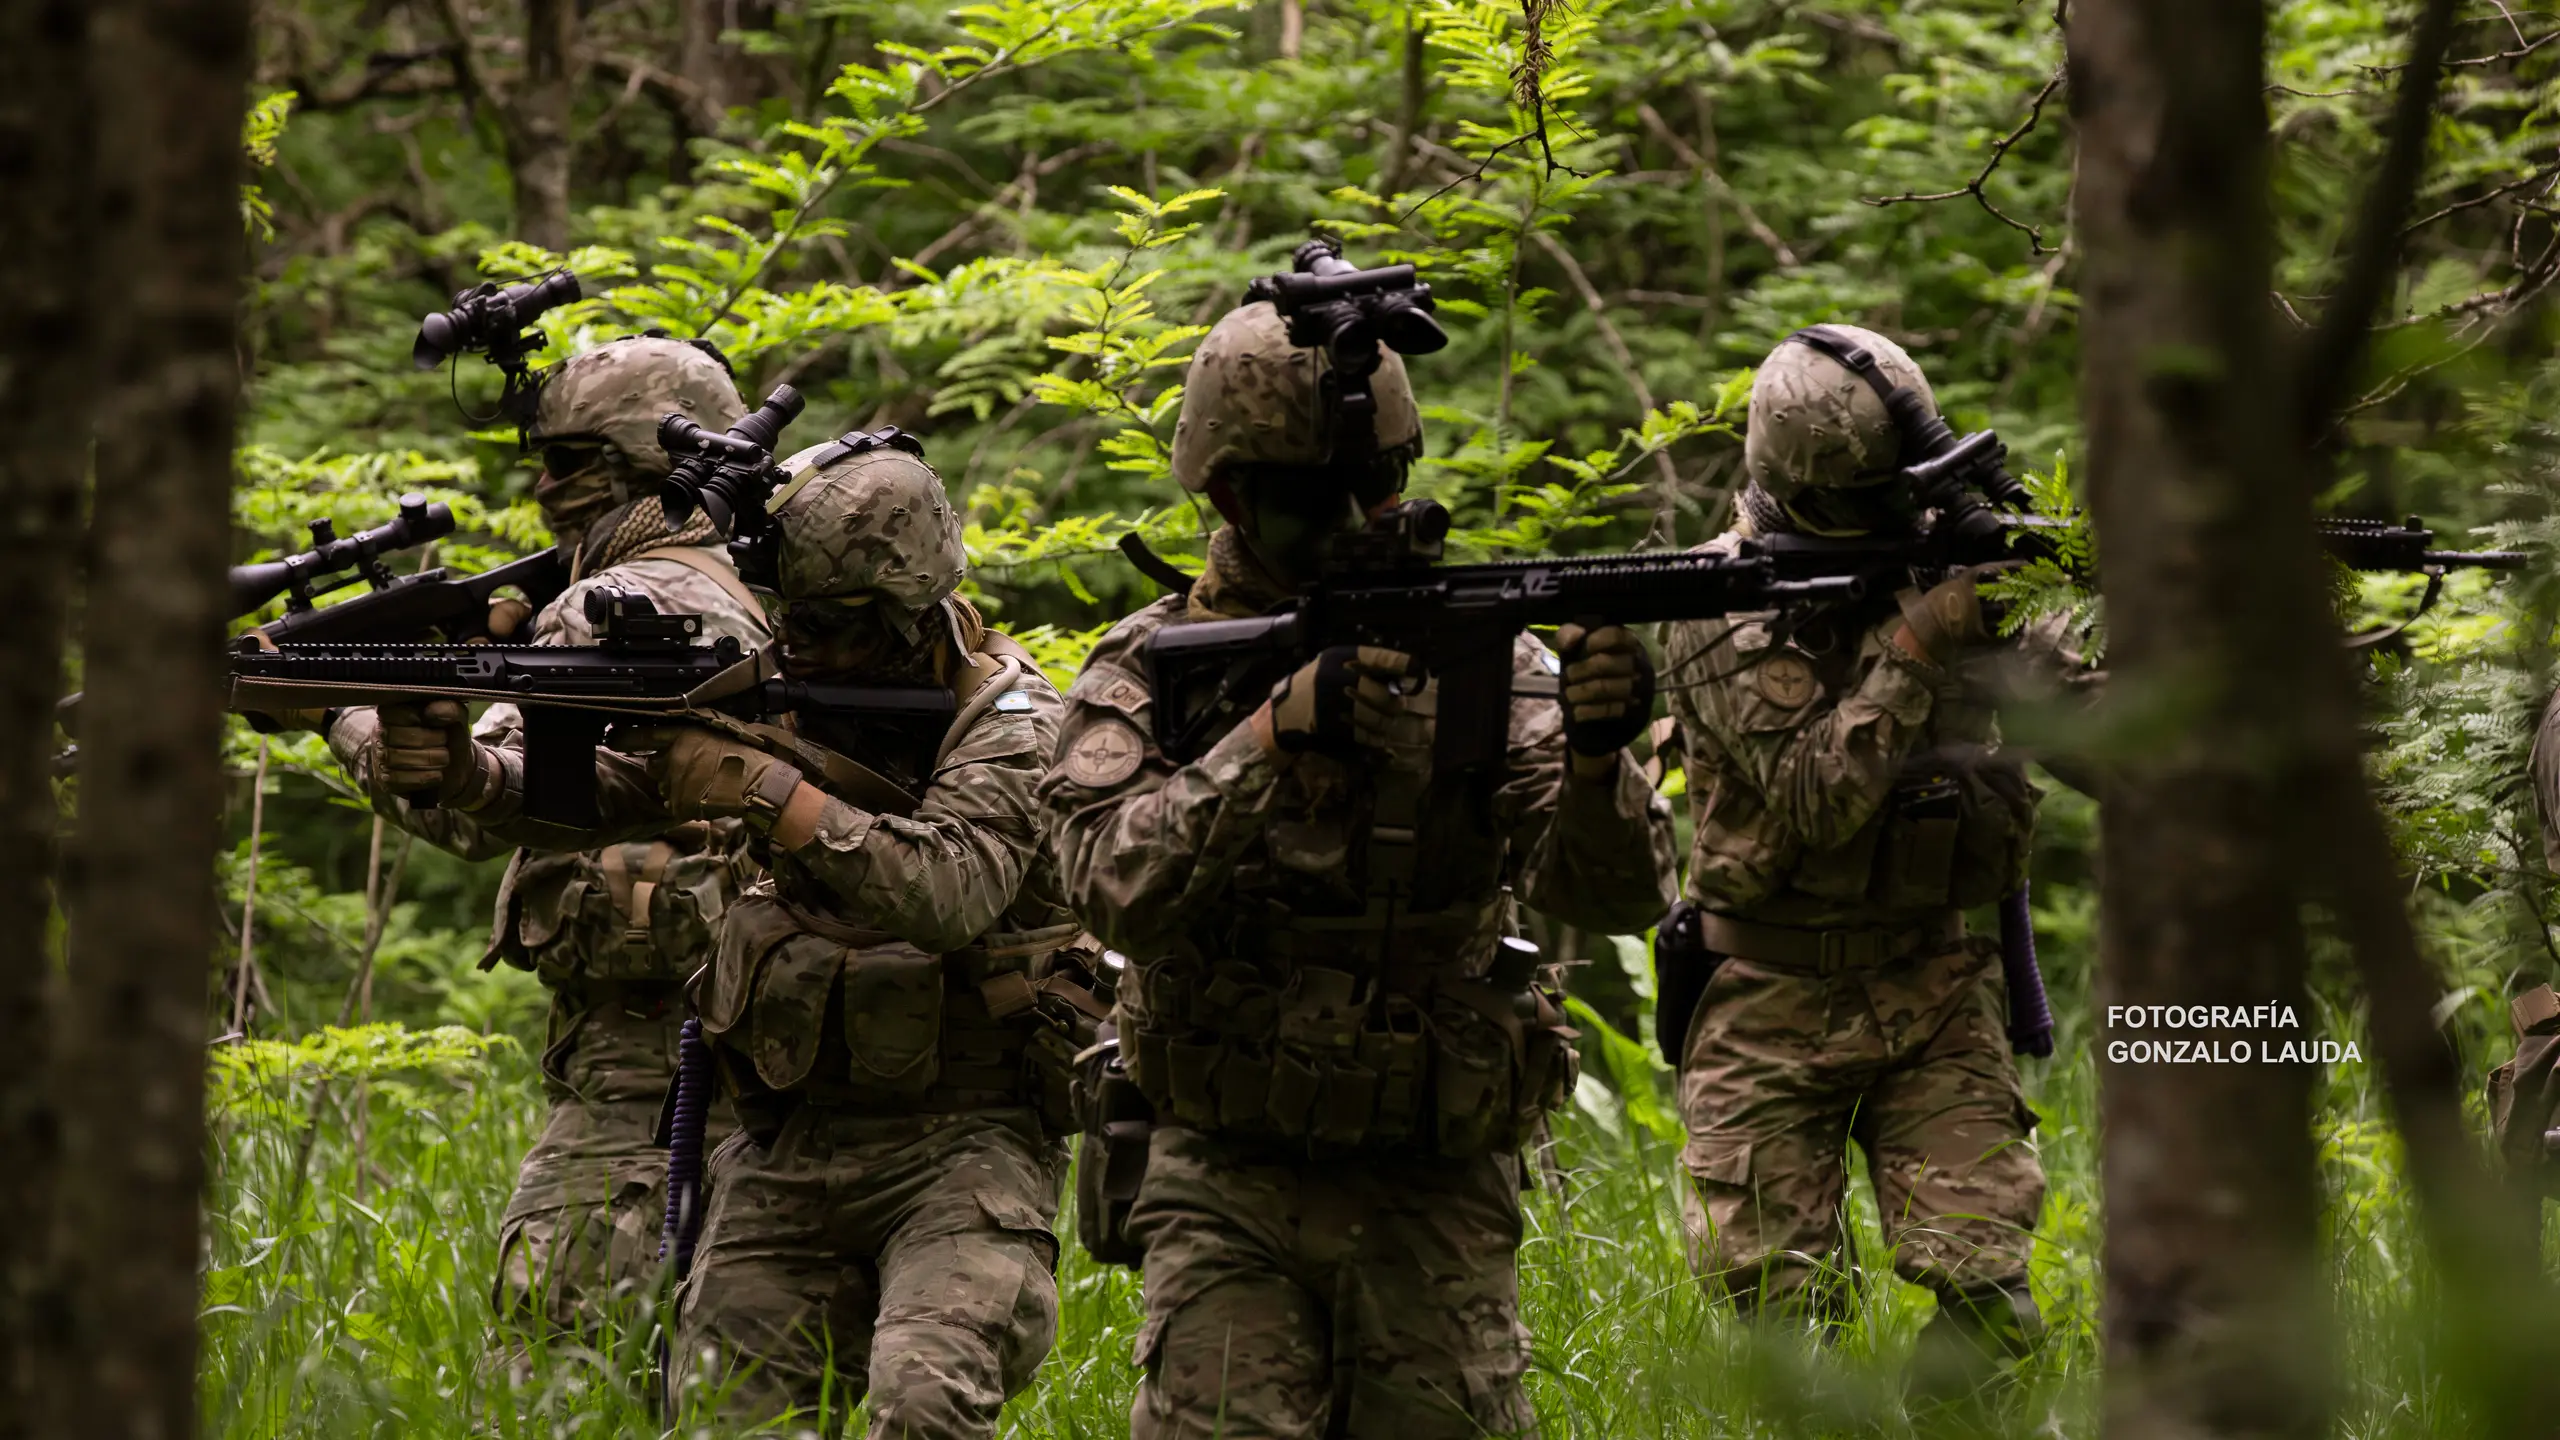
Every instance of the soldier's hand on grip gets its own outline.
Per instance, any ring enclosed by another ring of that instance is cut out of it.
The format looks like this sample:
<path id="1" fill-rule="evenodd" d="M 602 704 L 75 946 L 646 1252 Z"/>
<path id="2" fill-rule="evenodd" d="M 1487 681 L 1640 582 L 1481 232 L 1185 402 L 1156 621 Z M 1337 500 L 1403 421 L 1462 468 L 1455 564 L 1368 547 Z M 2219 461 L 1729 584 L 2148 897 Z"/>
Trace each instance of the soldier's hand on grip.
<path id="1" fill-rule="evenodd" d="M 1969 650 L 1992 643 L 1997 639 L 1978 588 L 1978 582 L 1996 577 L 2016 567 L 2008 564 L 1961 567 L 1924 593 L 1915 588 L 1902 591 L 1896 597 L 1905 621 L 1896 641 L 1907 640 L 1903 647 L 1924 661 L 1941 665 L 1953 662 Z"/>
<path id="2" fill-rule="evenodd" d="M 1356 745 L 1374 747 L 1389 744 L 1395 721 L 1404 714 L 1401 685 L 1417 671 L 1413 658 L 1393 649 L 1346 646 L 1330 647 L 1281 681 L 1274 689 L 1268 708 L 1273 744 L 1291 755 L 1316 749 L 1342 755 Z"/>
<path id="3" fill-rule="evenodd" d="M 486 798 L 494 787 L 496 762 L 470 734 L 467 708 L 458 700 L 438 699 L 419 704 L 388 704 L 378 709 L 378 747 L 373 778 L 375 789 L 402 796 L 432 793 L 440 804 L 467 809 Z"/>
<path id="4" fill-rule="evenodd" d="M 1624 627 L 1609 624 L 1593 629 L 1568 623 L 1558 630 L 1565 735 L 1569 747 L 1578 754 L 1595 758 L 1611 755 L 1634 741 L 1649 723 L 1657 685 L 1654 666 L 1640 639 Z"/>
<path id="5" fill-rule="evenodd" d="M 681 819 L 708 819 L 738 816 L 771 818 L 779 814 L 803 779 L 798 769 L 760 750 L 698 726 L 677 726 L 635 736 L 635 747 L 654 746 L 649 755 L 649 770 L 671 812 Z"/>

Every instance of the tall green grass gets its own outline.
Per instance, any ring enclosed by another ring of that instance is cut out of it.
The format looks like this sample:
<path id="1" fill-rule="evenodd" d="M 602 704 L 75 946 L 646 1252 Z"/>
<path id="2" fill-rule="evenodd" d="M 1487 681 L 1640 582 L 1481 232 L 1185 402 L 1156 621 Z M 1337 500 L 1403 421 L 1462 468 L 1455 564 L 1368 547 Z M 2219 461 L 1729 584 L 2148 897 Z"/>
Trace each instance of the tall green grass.
<path id="1" fill-rule="evenodd" d="M 629 1380 L 656 1341 L 646 1314 L 604 1355 L 561 1346 L 532 1357 L 523 1383 L 509 1387 L 489 1361 L 489 1286 L 499 1214 L 542 1113 L 538 1086 L 519 1048 L 454 1030 L 421 1033 L 376 1026 L 284 1046 L 231 1047 L 218 1061 L 214 1168 L 207 1227 L 203 1396 L 208 1434 L 230 1440 L 277 1436 L 662 1434 Z M 1674 1136 L 1663 1133 L 1656 1079 L 1636 1074 L 1632 1106 L 1594 1080 L 1556 1126 L 1556 1187 L 1525 1197 L 1530 1229 L 1521 1255 L 1525 1310 L 1538 1339 L 1531 1390 L 1550 1440 L 1713 1436 L 1900 1435 L 1913 1431 L 1899 1404 L 1898 1369 L 1932 1302 L 1893 1279 L 1863 1182 L 1851 1194 L 1858 1320 L 1837 1344 L 1819 1349 L 1741 1325 L 1700 1296 L 1680 1258 Z M 2462 1435 L 2465 1417 L 2438 1379 L 2424 1314 L 2430 1289 L 2371 1068 L 2341 1065 L 2327 1075 L 2321 1119 L 2344 1436 Z M 2091 1435 L 2096 1403 L 2099 1204 L 2095 1174 L 2095 1067 L 2085 1021 L 2087 902 L 2064 890 L 2047 916 L 2062 1027 L 2058 1057 L 2028 1070 L 2050 1186 L 2033 1279 L 2052 1332 L 2003 1412 L 1964 1433 Z M 1139 1296 L 1134 1276 L 1094 1265 L 1069 1243 L 1062 1267 L 1063 1332 L 1037 1386 L 1009 1408 L 1005 1433 L 1020 1440 L 1125 1436 Z M 2341 1035 L 2354 1017 L 2341 1011 L 2318 1022 Z"/>

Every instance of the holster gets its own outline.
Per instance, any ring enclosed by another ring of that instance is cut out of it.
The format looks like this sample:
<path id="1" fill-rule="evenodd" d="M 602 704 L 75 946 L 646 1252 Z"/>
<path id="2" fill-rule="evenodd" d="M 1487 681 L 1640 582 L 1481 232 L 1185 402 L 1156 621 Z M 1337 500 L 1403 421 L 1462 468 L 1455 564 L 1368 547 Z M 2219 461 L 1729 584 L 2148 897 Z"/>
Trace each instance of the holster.
<path id="1" fill-rule="evenodd" d="M 1102 1263 L 1137 1268 L 1143 1260 L 1143 1249 L 1131 1237 L 1127 1226 L 1146 1172 L 1156 1114 L 1121 1062 L 1116 1027 L 1106 1020 L 1099 1028 L 1097 1042 L 1077 1060 L 1076 1100 L 1081 1131 L 1076 1166 L 1076 1221 L 1079 1241 L 1091 1256 Z"/>
<path id="2" fill-rule="evenodd" d="M 1677 1070 L 1683 1062 L 1687 1031 L 1708 985 L 1724 957 L 1708 945 L 1703 933 L 1702 912 L 1695 903 L 1685 898 L 1676 902 L 1656 926 L 1653 950 L 1655 973 L 1657 1046 L 1665 1062 Z"/>

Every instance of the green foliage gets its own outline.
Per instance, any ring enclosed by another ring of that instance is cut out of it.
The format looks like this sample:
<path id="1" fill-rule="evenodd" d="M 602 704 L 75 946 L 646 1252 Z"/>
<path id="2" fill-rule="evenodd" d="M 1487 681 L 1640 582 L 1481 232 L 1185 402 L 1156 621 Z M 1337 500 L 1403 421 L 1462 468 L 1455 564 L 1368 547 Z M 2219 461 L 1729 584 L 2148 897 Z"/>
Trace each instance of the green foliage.
<path id="1" fill-rule="evenodd" d="M 663 6 L 580 6 L 591 42 L 575 88 L 572 233 L 564 255 L 513 240 L 505 145 L 491 108 L 444 81 L 458 44 L 509 79 L 514 8 L 291 1 L 262 8 L 258 104 L 242 137 L 260 171 L 242 204 L 259 256 L 245 352 L 253 383 L 234 506 L 241 560 L 300 548 L 310 519 L 376 524 L 409 489 L 451 503 L 464 528 L 421 562 L 478 570 L 547 543 L 511 429 L 484 429 L 497 382 L 485 365 L 420 375 L 407 362 L 417 317 L 475 279 L 575 268 L 591 298 L 545 318 L 548 362 L 647 325 L 719 343 L 751 397 L 786 379 L 812 400 L 794 440 L 893 423 L 921 433 L 968 519 L 969 593 L 1064 682 L 1105 625 L 1156 593 L 1116 556 L 1122 536 L 1195 555 L 1211 520 L 1165 474 L 1183 364 L 1197 335 L 1310 232 L 1334 233 L 1361 264 L 1411 260 L 1434 288 L 1451 345 L 1411 364 L 1429 443 L 1411 488 L 1451 506 L 1472 555 L 1696 544 L 1725 525 L 1752 365 L 1786 332 L 1828 318 L 1875 325 L 1912 349 L 1959 429 L 1992 426 L 2051 470 L 2025 477 L 2064 554 L 1995 585 L 2015 625 L 2052 614 L 2095 631 L 2095 537 L 2073 498 L 2078 316 L 2067 107 L 2052 7 L 1987 0 L 1672 1 L 1354 0 L 1302 8 L 1296 55 L 1282 58 L 1279 5 L 1217 11 L 1193 0 L 1005 0 L 953 10 L 912 0 L 741 7 L 721 57 L 733 107 L 715 128 L 686 113 Z M 544 996 L 528 975 L 475 971 L 495 873 L 417 845 L 375 951 L 377 1012 L 412 1029 L 333 1033 L 365 946 L 369 819 L 313 739 L 270 742 L 254 947 L 275 1007 L 222 1071 L 208 1274 L 207 1429 L 230 1435 L 401 1433 L 658 1433 L 598 1357 L 548 1356 L 531 1399 L 488 1408 L 478 1373 L 496 1217 L 540 1106 L 521 1048 L 438 1052 L 429 1026 L 532 1036 Z M 2399 286 L 2344 436 L 2335 506 L 2554 553 L 2554 370 L 2551 83 L 2560 46 L 2511 55 L 2539 22 L 2469 5 Z M 1884 1376 L 1927 1310 L 1868 1250 L 1859 1326 L 1830 1360 L 1761 1353 L 1693 1291 L 1678 1256 L 1673 1128 L 1650 1043 L 1581 1010 L 1590 1079 L 1558 1129 L 1565 1188 L 1532 1198 L 1523 1285 L 1541 1346 L 1535 1392 L 1548 1435 L 1693 1435 L 1704 1412 L 1737 1434 L 1900 1431 Z M 2457 980 L 2453 1032 L 2482 1060 L 2507 974 L 2553 969 L 2552 900 L 2519 764 L 2551 672 L 2559 572 L 2461 584 L 2376 667 L 2374 772 L 2414 871 L 2424 932 Z M 2057 1328 L 2019 1420 L 2087 1434 L 2094 1424 L 2097 1185 L 2088 996 L 2094 941 L 2092 812 L 2059 794 L 2046 803 L 2037 890 L 2064 1056 L 2029 1079 L 2053 1180 L 2035 1278 Z M 2410 6 L 2399 0 L 2284 0 L 2270 9 L 2281 307 L 2315 323 L 2379 141 Z M 2464 1433 L 2409 1337 L 2425 1276 L 2369 1072 L 2327 1078 L 2322 1133 L 2353 1434 Z M 1107 1435 L 1126 1423 L 1133 1281 L 1069 1257 L 1062 1346 L 1007 1422 L 1016 1436 Z M 239 729 L 226 899 L 235 926 L 247 888 L 248 790 L 261 742 Z M 2359 617 L 2405 616 L 2414 596 L 2376 579 L 2346 597 Z M 2352 1026 L 2351 985 L 2331 967 L 2323 1025 Z"/>
<path id="2" fill-rule="evenodd" d="M 297 94 L 291 90 L 272 92 L 250 106 L 244 118 L 242 144 L 249 161 L 261 169 L 273 167 L 278 159 L 277 142 L 285 127 Z M 252 234 L 268 240 L 274 239 L 273 209 L 258 184 L 243 184 L 240 198 L 244 225 Z"/>
<path id="3" fill-rule="evenodd" d="M 2016 569 L 1983 585 L 1982 592 L 2001 605 L 2000 634 L 2012 635 L 2055 616 L 2066 634 L 2084 638 L 2080 650 L 2093 662 L 2103 657 L 2105 636 L 2101 600 L 2096 587 L 2098 557 L 2095 527 L 2071 486 L 2067 456 L 2057 455 L 2050 473 L 2026 472 L 2018 477 L 2032 499 L 2032 514 L 2045 523 L 2034 532 L 2039 550 Z"/>

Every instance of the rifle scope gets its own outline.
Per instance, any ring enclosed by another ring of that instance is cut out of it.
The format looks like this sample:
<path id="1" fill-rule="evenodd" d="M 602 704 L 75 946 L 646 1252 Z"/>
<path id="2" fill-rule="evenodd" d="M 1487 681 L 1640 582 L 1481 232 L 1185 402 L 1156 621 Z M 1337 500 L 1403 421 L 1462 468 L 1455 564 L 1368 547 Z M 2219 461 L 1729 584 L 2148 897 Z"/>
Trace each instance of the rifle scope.
<path id="1" fill-rule="evenodd" d="M 576 274 L 563 271 L 539 279 L 503 287 L 496 282 L 486 282 L 456 294 L 451 309 L 424 317 L 413 346 L 413 362 L 419 370 L 429 370 L 462 352 L 480 353 L 503 368 L 513 369 L 540 344 L 524 334 L 545 312 L 582 298 L 581 285 Z"/>
<path id="2" fill-rule="evenodd" d="M 289 608 L 297 611 L 311 609 L 313 597 L 363 578 L 380 587 L 391 583 L 392 576 L 379 562 L 383 554 L 415 547 L 454 533 L 457 524 L 448 506 L 412 492 L 398 497 L 398 515 L 384 525 L 343 538 L 336 536 L 333 522 L 325 517 L 310 522 L 313 549 L 273 561 L 232 567 L 228 575 L 233 617 L 250 614 L 280 593 L 290 591 Z M 314 583 L 349 568 L 357 572 L 322 586 Z"/>
<path id="3" fill-rule="evenodd" d="M 681 527 L 699 506 L 721 533 L 736 539 L 760 533 L 764 525 L 764 506 L 780 476 L 772 458 L 782 431 L 806 408 L 804 398 L 790 385 L 777 385 L 763 404 L 724 433 L 709 431 L 680 412 L 667 414 L 660 423 L 659 440 L 676 464 L 660 486 L 660 497 L 669 527 Z"/>

